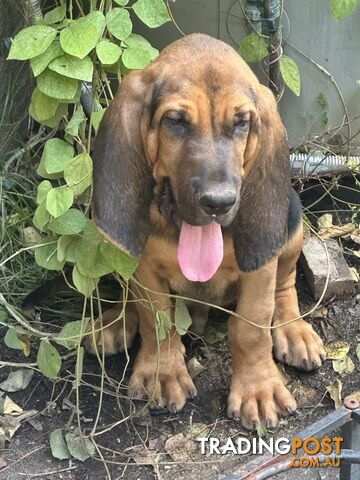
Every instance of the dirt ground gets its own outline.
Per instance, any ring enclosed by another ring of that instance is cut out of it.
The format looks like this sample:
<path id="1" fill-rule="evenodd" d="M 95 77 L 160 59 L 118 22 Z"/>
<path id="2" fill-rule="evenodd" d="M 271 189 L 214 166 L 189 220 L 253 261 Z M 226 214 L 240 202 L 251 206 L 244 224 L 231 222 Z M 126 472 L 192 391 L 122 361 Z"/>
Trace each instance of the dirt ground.
<path id="1" fill-rule="evenodd" d="M 251 460 L 246 456 L 201 456 L 194 444 L 182 434 L 189 434 L 190 425 L 196 433 L 196 424 L 206 424 L 211 430 L 211 435 L 222 438 L 241 436 L 256 437 L 256 432 L 249 433 L 243 430 L 240 424 L 226 418 L 226 401 L 229 383 L 228 369 L 230 361 L 226 338 L 214 344 L 187 339 L 187 359 L 196 358 L 205 369 L 195 379 L 199 397 L 188 403 L 181 414 L 174 415 L 165 411 L 149 412 L 140 401 L 136 405 L 136 409 L 142 412 L 115 426 L 105 433 L 95 436 L 97 451 L 94 458 L 83 463 L 76 460 L 57 460 L 52 457 L 49 442 L 49 434 L 58 427 L 77 427 L 76 398 L 71 375 L 75 360 L 71 358 L 63 364 L 60 381 L 52 382 L 36 372 L 26 390 L 10 394 L 12 400 L 25 410 L 36 409 L 42 430 L 37 430 L 25 421 L 0 454 L 6 461 L 8 466 L 0 471 L 0 479 L 13 480 L 53 478 L 66 480 L 111 479 L 143 480 L 160 479 L 194 480 L 223 478 L 232 474 L 240 464 Z M 327 361 L 321 369 L 314 373 L 304 373 L 291 368 L 285 369 L 298 404 L 297 414 L 282 421 L 277 429 L 267 433 L 276 437 L 289 437 L 333 410 L 333 402 L 326 393 L 326 388 L 339 376 L 332 368 L 331 361 Z M 343 388 L 343 397 L 359 389 L 360 366 L 355 354 L 355 349 L 360 340 L 360 299 L 356 291 L 348 301 L 334 301 L 326 306 L 328 314 L 324 319 L 309 319 L 326 343 L 336 340 L 344 340 L 351 344 L 350 355 L 356 366 L 355 373 L 341 377 Z M 95 389 L 99 382 L 101 370 L 95 357 L 85 356 L 83 380 L 90 385 L 80 388 L 79 413 L 84 434 L 91 432 L 98 411 L 99 401 L 99 391 Z M 131 406 L 128 399 L 122 398 L 117 401 L 115 387 L 106 381 L 97 432 L 129 415 Z M 297 471 L 278 478 L 289 479 L 338 479 L 336 468 L 315 472 L 309 470 Z M 121 380 L 126 362 L 124 354 L 106 359 L 107 374 L 117 383 Z M 302 312 L 314 304 L 303 279 L 299 273 L 298 288 Z M 0 349 L 2 360 L 16 362 L 25 361 L 18 351 L 8 349 L 2 342 Z M 226 319 L 217 314 L 212 316 L 211 323 L 225 327 Z M 9 368 L 2 368 L 0 375 L 4 379 L 9 372 Z M 130 351 L 132 360 L 138 347 L 138 342 Z M 124 378 L 129 378 L 131 371 L 131 361 Z M 125 396 L 127 391 L 120 389 L 119 394 Z M 101 454 L 107 466 L 107 473 L 101 458 Z M 34 361 L 34 353 L 26 361 Z"/>

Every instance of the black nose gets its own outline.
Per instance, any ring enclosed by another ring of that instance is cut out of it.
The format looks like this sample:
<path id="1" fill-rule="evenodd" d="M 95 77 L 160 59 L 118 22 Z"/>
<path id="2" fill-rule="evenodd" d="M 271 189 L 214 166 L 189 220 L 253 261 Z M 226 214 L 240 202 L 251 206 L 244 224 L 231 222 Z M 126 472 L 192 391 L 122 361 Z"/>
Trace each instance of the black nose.
<path id="1" fill-rule="evenodd" d="M 230 191 L 214 192 L 210 191 L 202 194 L 199 201 L 202 208 L 205 213 L 209 215 L 215 216 L 227 213 L 233 206 L 236 202 L 236 195 L 234 192 Z"/>

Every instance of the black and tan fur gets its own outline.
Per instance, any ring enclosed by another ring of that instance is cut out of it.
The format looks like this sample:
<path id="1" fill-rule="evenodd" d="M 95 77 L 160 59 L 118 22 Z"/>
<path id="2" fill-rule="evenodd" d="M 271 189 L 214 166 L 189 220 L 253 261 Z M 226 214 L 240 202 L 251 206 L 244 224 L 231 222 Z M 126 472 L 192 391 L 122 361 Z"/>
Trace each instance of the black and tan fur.
<path id="1" fill-rule="evenodd" d="M 299 200 L 291 187 L 288 154 L 284 129 L 272 93 L 258 81 L 247 65 L 231 47 L 205 35 L 195 34 L 183 38 L 168 47 L 142 72 L 133 72 L 126 76 L 103 120 L 97 137 L 94 158 L 94 188 L 93 213 L 96 224 L 108 239 L 130 254 L 141 258 L 135 279 L 154 292 L 174 293 L 220 305 L 237 302 L 236 312 L 260 326 L 269 327 L 299 316 L 295 285 L 296 263 L 302 246 L 302 226 Z M 255 423 L 276 426 L 279 416 L 295 411 L 296 403 L 280 377 L 272 356 L 285 363 L 310 370 L 321 365 L 324 354 L 322 342 L 304 319 L 273 330 L 256 328 L 234 316 L 229 319 L 229 339 L 232 357 L 232 375 L 228 406 L 229 417 L 240 418 L 245 427 L 252 428 Z M 158 402 L 176 411 L 183 407 L 188 397 L 196 394 L 196 389 L 187 371 L 184 359 L 185 349 L 179 336 L 173 328 L 161 344 L 158 356 L 154 314 L 141 301 L 127 306 L 127 346 L 135 334 L 139 322 L 141 345 L 130 381 L 130 392 L 134 397 L 154 393 Z M 236 202 L 230 213 L 220 217 L 224 239 L 224 259 L 216 274 L 206 283 L 190 282 L 181 273 L 177 260 L 177 245 L 181 218 L 194 225 L 203 225 L 207 222 L 189 188 L 189 178 L 196 178 L 215 188 L 218 182 L 225 185 L 230 177 L 236 196 Z M 122 322 L 116 322 L 105 329 L 105 350 L 113 352 L 124 348 Z M 156 308 L 173 313 L 171 297 L 146 292 L 132 283 L 135 298 L 149 295 Z M 200 334 L 206 322 L 209 308 L 192 303 L 189 307 L 193 320 L 193 330 Z M 119 307 L 106 312 L 105 324 L 112 323 L 119 313 Z M 87 349 L 94 350 L 101 337 L 86 339 Z"/>

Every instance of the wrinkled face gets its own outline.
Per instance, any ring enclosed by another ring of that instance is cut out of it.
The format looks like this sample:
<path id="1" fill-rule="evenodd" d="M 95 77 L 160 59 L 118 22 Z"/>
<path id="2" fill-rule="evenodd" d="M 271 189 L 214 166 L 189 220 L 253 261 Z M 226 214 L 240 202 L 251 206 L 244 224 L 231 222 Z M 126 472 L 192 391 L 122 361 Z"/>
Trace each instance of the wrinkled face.
<path id="1" fill-rule="evenodd" d="M 153 166 L 154 177 L 160 189 L 169 182 L 171 188 L 171 194 L 175 203 L 177 217 L 192 225 L 205 225 L 215 221 L 224 227 L 230 225 L 239 207 L 241 182 L 246 170 L 246 158 L 251 156 L 249 149 L 254 151 L 254 145 L 249 146 L 251 124 L 256 116 L 253 93 L 238 81 L 228 84 L 215 74 L 209 77 L 196 82 L 189 80 L 179 87 L 159 83 L 154 90 L 150 107 L 150 126 L 146 137 L 147 154 Z"/>

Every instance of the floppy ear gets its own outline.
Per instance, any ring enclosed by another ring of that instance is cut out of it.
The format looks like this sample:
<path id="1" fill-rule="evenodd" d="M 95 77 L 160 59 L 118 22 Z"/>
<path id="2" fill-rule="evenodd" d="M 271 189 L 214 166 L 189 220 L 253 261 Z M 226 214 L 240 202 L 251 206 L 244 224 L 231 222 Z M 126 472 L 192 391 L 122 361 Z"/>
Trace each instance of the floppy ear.
<path id="1" fill-rule="evenodd" d="M 249 145 L 245 152 L 244 171 L 245 177 L 242 184 L 239 210 L 233 225 L 233 231 L 234 245 L 237 261 L 241 270 L 247 272 L 258 269 L 273 257 L 285 243 L 288 237 L 288 219 L 291 190 L 291 181 L 289 155 L 285 134 L 285 130 L 280 118 L 274 96 L 269 89 L 261 85 L 257 93 L 257 107 L 258 115 L 253 116 L 248 139 Z"/>
<path id="2" fill-rule="evenodd" d="M 93 159 L 94 168 L 93 175 L 93 219 L 98 227 L 108 239 L 132 256 L 140 257 L 150 231 L 149 208 L 152 200 L 154 183 L 151 168 L 146 159 L 141 134 L 141 119 L 145 104 L 144 98 L 148 89 L 143 80 L 143 74 L 139 72 L 134 72 L 127 75 L 121 84 L 114 100 L 104 116 L 96 138 Z"/>

